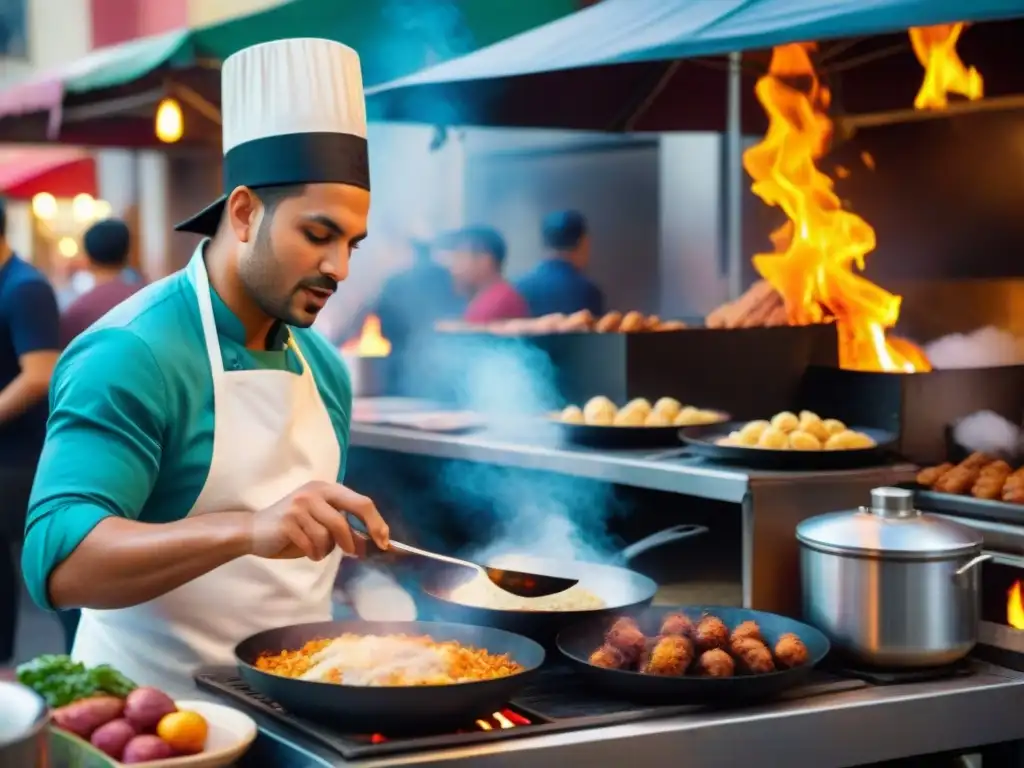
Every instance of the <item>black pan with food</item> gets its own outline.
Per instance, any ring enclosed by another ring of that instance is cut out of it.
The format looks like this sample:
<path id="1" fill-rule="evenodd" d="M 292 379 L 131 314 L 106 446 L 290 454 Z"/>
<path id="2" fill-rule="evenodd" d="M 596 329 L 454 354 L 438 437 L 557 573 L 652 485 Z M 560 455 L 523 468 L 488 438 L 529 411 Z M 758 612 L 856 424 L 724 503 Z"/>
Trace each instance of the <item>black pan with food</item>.
<path id="1" fill-rule="evenodd" d="M 452 585 L 446 581 L 444 572 L 426 573 L 419 585 L 423 592 L 423 604 L 430 616 L 445 621 L 499 628 L 532 638 L 547 646 L 553 645 L 556 635 L 564 628 L 586 618 L 602 617 L 641 608 L 650 604 L 658 588 L 657 583 L 648 577 L 625 567 L 536 557 L 525 555 L 510 555 L 493 559 L 487 565 L 579 580 L 577 586 L 601 599 L 605 607 L 597 609 L 548 611 L 514 610 L 478 607 L 457 602 L 449 597 Z M 657 547 L 706 533 L 708 528 L 697 525 L 679 525 L 650 535 L 620 552 L 619 561 L 624 564 L 643 553 Z"/>
<path id="2" fill-rule="evenodd" d="M 235 646 L 236 658 L 241 677 L 252 689 L 272 700 L 291 713 L 349 732 L 411 733 L 459 727 L 502 708 L 530 679 L 544 661 L 545 651 L 539 644 L 527 638 L 493 628 L 430 622 L 372 622 L 352 620 L 301 624 L 264 631 L 250 637 Z M 524 669 L 520 673 L 495 679 L 442 685 L 391 686 L 360 686 L 300 680 L 270 673 L 256 668 L 256 660 L 262 655 L 298 649 L 311 640 L 339 637 L 344 634 L 373 635 L 426 635 L 438 642 L 453 640 L 463 645 L 486 650 L 492 654 L 506 654 Z"/>
<path id="3" fill-rule="evenodd" d="M 812 471 L 849 468 L 880 465 L 890 460 L 897 440 L 892 432 L 870 428 L 849 427 L 870 437 L 877 443 L 869 448 L 846 450 L 780 450 L 728 445 L 719 445 L 717 441 L 744 427 L 747 422 L 731 422 L 721 424 L 690 427 L 680 429 L 680 436 L 690 454 L 713 460 L 755 468 L 797 471 Z"/>
<path id="4" fill-rule="evenodd" d="M 780 615 L 736 607 L 706 606 L 660 607 L 647 609 L 637 617 L 637 622 L 645 637 L 657 636 L 665 616 L 681 612 L 696 623 L 705 615 L 717 616 L 731 631 L 747 620 L 756 622 L 767 647 L 772 648 L 785 633 L 796 634 L 807 648 L 807 662 L 797 667 L 758 674 L 736 674 L 730 677 L 708 677 L 695 674 L 692 664 L 687 674 L 666 676 L 621 669 L 610 669 L 590 663 L 591 654 L 604 643 L 606 633 L 616 617 L 606 617 L 602 620 L 584 622 L 566 629 L 558 635 L 557 648 L 573 667 L 595 686 L 607 692 L 629 700 L 663 704 L 694 704 L 725 705 L 746 703 L 771 698 L 806 681 L 814 668 L 828 653 L 830 645 L 825 635 L 807 624 Z"/>
<path id="5" fill-rule="evenodd" d="M 556 418 L 552 420 L 567 442 L 589 447 L 613 449 L 634 449 L 671 446 L 678 445 L 680 441 L 679 426 L 603 426 L 563 422 Z M 730 416 L 723 412 L 719 412 L 720 423 L 729 421 Z"/>

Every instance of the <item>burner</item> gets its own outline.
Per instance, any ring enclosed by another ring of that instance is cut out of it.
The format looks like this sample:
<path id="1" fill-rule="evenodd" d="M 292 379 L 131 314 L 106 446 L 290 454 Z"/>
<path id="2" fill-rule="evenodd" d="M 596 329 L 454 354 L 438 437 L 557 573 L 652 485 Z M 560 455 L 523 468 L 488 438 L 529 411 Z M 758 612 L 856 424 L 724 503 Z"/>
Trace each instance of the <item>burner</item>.
<path id="1" fill-rule="evenodd" d="M 531 684 L 502 710 L 475 722 L 456 732 L 428 735 L 349 734 L 294 717 L 286 712 L 275 702 L 252 690 L 238 676 L 234 668 L 210 668 L 200 671 L 195 678 L 198 686 L 230 699 L 234 703 L 271 719 L 334 751 L 346 760 L 482 743 L 537 734 L 577 730 L 693 713 L 704 708 L 692 705 L 643 705 L 612 698 L 594 691 L 567 666 L 556 663 L 544 666 Z M 779 699 L 788 700 L 848 691 L 866 687 L 868 682 L 816 671 L 808 684 L 784 693 Z"/>
<path id="2" fill-rule="evenodd" d="M 971 675 L 973 671 L 970 663 L 966 658 L 957 662 L 943 666 L 913 669 L 888 669 L 857 666 L 845 661 L 826 662 L 827 669 L 840 676 L 861 680 L 874 685 L 893 685 L 932 681 Z"/>

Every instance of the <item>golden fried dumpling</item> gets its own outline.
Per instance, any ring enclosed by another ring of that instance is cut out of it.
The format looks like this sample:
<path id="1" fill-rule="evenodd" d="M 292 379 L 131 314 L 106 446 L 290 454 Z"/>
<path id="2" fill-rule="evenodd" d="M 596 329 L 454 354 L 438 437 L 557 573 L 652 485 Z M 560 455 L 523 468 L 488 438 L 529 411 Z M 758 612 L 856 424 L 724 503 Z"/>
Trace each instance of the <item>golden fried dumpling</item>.
<path id="1" fill-rule="evenodd" d="M 693 426 L 697 423 L 694 420 L 699 411 L 698 409 L 692 406 L 683 406 L 679 412 L 673 420 L 674 425 L 682 427 Z"/>
<path id="2" fill-rule="evenodd" d="M 775 450 L 785 450 L 789 448 L 789 439 L 787 433 L 777 428 L 771 426 L 762 432 L 758 440 L 758 447 Z"/>
<path id="3" fill-rule="evenodd" d="M 617 410 L 615 406 L 607 397 L 602 396 L 598 396 L 589 400 L 585 405 L 583 411 L 586 424 L 594 425 L 607 426 L 612 424 L 616 415 Z"/>
<path id="4" fill-rule="evenodd" d="M 672 422 L 661 412 L 654 408 L 647 416 L 644 421 L 644 426 L 653 427 L 665 427 L 672 426 Z"/>
<path id="5" fill-rule="evenodd" d="M 797 429 L 799 425 L 799 420 L 797 416 L 791 412 L 783 411 L 775 415 L 771 420 L 771 426 L 778 430 L 787 433 L 791 432 Z"/>
<path id="6" fill-rule="evenodd" d="M 846 426 L 842 421 L 835 419 L 826 419 L 821 422 L 831 437 L 831 435 L 838 434 L 846 430 Z"/>
<path id="7" fill-rule="evenodd" d="M 812 433 L 799 429 L 792 432 L 788 435 L 789 443 L 789 447 L 795 450 L 810 450 L 814 451 L 821 450 L 822 444 L 820 440 Z"/>
<path id="8" fill-rule="evenodd" d="M 759 439 L 762 433 L 767 430 L 771 426 L 769 422 L 764 420 L 756 420 L 747 423 L 739 432 L 739 438 L 742 445 L 751 446 L 757 445 Z"/>
<path id="9" fill-rule="evenodd" d="M 641 407 L 633 405 L 627 405 L 618 411 L 614 418 L 613 423 L 616 426 L 643 426 L 646 418 L 650 412 L 645 410 Z"/>
<path id="10" fill-rule="evenodd" d="M 727 436 L 719 438 L 715 441 L 715 445 L 726 446 L 739 446 L 741 445 L 739 432 L 732 432 Z"/>
<path id="11" fill-rule="evenodd" d="M 798 430 L 809 434 L 813 436 L 820 442 L 826 442 L 830 434 L 822 421 L 817 415 L 809 411 L 801 411 L 799 418 Z"/>
<path id="12" fill-rule="evenodd" d="M 644 419 L 651 412 L 652 406 L 648 400 L 644 398 L 635 398 L 627 403 L 622 410 L 633 409 L 638 409 L 642 413 Z"/>
<path id="13" fill-rule="evenodd" d="M 578 407 L 574 405 L 569 405 L 560 413 L 560 420 L 565 423 L 578 424 L 583 424 L 585 420 L 583 411 Z"/>
<path id="14" fill-rule="evenodd" d="M 719 423 L 722 419 L 721 414 L 713 410 L 699 409 L 695 417 L 698 424 L 702 425 Z"/>
<path id="15" fill-rule="evenodd" d="M 682 409 L 682 404 L 676 399 L 669 397 L 661 397 L 654 405 L 653 410 L 661 414 L 671 422 L 675 419 Z"/>
<path id="16" fill-rule="evenodd" d="M 845 430 L 830 437 L 825 446 L 826 450 L 856 450 L 870 448 L 875 446 L 875 441 L 868 435 L 850 430 Z"/>

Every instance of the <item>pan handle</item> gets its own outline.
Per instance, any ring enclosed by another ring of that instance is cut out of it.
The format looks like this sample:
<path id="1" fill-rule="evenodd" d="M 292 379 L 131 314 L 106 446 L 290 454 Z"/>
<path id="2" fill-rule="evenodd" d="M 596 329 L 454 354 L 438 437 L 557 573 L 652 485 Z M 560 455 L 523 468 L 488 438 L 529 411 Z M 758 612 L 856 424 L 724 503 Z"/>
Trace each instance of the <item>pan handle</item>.
<path id="1" fill-rule="evenodd" d="M 706 533 L 709 529 L 705 526 L 689 524 L 683 524 L 668 528 L 650 535 L 624 548 L 620 554 L 621 560 L 627 563 L 642 554 L 652 549 L 671 543 Z"/>

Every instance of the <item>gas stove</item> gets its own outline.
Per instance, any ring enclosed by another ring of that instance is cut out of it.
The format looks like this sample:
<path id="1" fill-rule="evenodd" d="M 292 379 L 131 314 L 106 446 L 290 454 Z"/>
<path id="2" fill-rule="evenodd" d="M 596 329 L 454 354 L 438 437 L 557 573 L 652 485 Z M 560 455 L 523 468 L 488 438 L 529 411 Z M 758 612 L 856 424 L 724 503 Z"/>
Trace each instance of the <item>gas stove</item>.
<path id="1" fill-rule="evenodd" d="M 211 668 L 200 671 L 195 677 L 199 687 L 225 698 L 235 705 L 288 727 L 346 760 L 353 760 L 469 745 L 649 720 L 702 711 L 703 707 L 691 705 L 645 705 L 613 698 L 595 691 L 568 667 L 559 663 L 549 663 L 543 667 L 530 685 L 504 708 L 453 732 L 426 734 L 356 734 L 330 728 L 289 714 L 274 702 L 249 688 L 233 668 Z M 781 696 L 779 700 L 792 700 L 856 690 L 880 683 L 829 670 L 816 670 L 808 683 Z"/>

